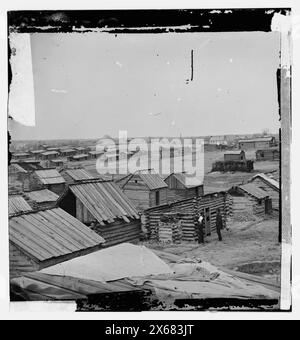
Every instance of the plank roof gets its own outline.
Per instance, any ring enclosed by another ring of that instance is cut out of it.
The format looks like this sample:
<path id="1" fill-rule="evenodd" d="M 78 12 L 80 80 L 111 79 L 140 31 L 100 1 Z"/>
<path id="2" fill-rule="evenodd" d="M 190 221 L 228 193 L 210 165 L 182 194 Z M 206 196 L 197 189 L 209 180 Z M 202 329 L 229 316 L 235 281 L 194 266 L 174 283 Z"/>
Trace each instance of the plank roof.
<path id="1" fill-rule="evenodd" d="M 103 243 L 104 239 L 71 215 L 59 208 L 41 211 L 37 211 L 12 217 L 9 220 L 9 238 L 12 243 L 31 257 L 39 261 L 44 261 L 53 258 L 55 258 L 85 249 L 93 247 Z"/>
<path id="2" fill-rule="evenodd" d="M 70 170 L 66 170 L 66 173 L 74 180 L 94 179 L 95 177 L 86 170 L 84 169 L 68 169 Z"/>
<path id="3" fill-rule="evenodd" d="M 38 190 L 24 193 L 28 198 L 38 203 L 50 202 L 54 202 L 58 200 L 59 196 L 55 193 L 47 189 L 42 189 L 44 190 Z"/>
<path id="4" fill-rule="evenodd" d="M 201 177 L 197 176 L 189 176 L 188 174 L 184 173 L 174 173 L 169 176 L 171 176 L 173 175 L 182 185 L 189 189 L 190 188 L 198 187 L 199 186 L 203 185 L 203 180 Z"/>
<path id="5" fill-rule="evenodd" d="M 139 219 L 139 215 L 138 212 L 129 199 L 114 182 L 96 181 L 92 182 L 88 182 L 76 184 L 71 184 L 69 187 L 72 192 L 95 218 L 100 224 L 111 223 L 118 219 L 122 219 L 126 222 L 130 222 L 129 218 L 135 219 Z"/>
<path id="6" fill-rule="evenodd" d="M 42 153 L 41 154 L 45 156 L 50 155 L 57 155 L 60 153 L 57 151 L 46 151 Z"/>
<path id="7" fill-rule="evenodd" d="M 260 178 L 262 180 L 270 186 L 277 190 L 278 192 L 279 190 L 279 182 L 263 173 L 259 173 L 261 174 L 258 174 L 254 176 L 253 176 L 252 180 L 257 179 L 255 178 Z"/>
<path id="8" fill-rule="evenodd" d="M 40 181 L 44 184 L 58 184 L 65 183 L 65 181 L 63 178 L 56 169 L 46 169 L 44 170 L 36 170 L 35 173 L 38 177 Z"/>
<path id="9" fill-rule="evenodd" d="M 20 195 L 11 195 L 10 197 L 9 195 L 8 201 L 9 215 L 12 214 L 20 212 L 31 211 L 32 209 L 28 202 Z"/>
<path id="10" fill-rule="evenodd" d="M 240 189 L 254 197 L 258 199 L 262 199 L 268 197 L 268 193 L 267 193 L 263 190 L 257 187 L 255 184 L 251 183 L 246 183 L 248 184 L 240 185 L 239 187 Z"/>

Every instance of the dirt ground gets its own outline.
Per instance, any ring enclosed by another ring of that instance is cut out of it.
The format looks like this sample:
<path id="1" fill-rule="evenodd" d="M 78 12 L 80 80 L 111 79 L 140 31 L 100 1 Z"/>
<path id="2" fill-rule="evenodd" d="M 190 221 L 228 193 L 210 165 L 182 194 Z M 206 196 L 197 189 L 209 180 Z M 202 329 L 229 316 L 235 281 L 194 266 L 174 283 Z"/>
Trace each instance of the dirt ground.
<path id="1" fill-rule="evenodd" d="M 183 258 L 188 257 L 195 257 L 208 262 L 219 267 L 224 267 L 230 269 L 236 269 L 241 265 L 258 261 L 276 261 L 280 262 L 280 258 L 281 248 L 278 242 L 278 219 L 274 217 L 264 219 L 257 219 L 257 221 L 241 222 L 235 221 L 231 223 L 229 231 L 223 229 L 223 241 L 218 241 L 217 234 L 215 233 L 205 239 L 205 244 L 189 243 L 184 243 L 176 245 L 167 245 L 163 246 L 158 244 L 148 243 L 147 246 L 154 249 L 177 255 Z"/>

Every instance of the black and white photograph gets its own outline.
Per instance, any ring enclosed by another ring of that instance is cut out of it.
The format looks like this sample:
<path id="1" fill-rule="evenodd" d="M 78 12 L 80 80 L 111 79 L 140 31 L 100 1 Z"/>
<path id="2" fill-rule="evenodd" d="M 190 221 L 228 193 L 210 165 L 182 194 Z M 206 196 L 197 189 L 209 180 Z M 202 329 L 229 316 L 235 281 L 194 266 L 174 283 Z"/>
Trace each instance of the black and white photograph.
<path id="1" fill-rule="evenodd" d="M 291 6 L 258 8 L 218 8 L 58 10 L 13 10 L 7 12 L 7 160 L 7 202 L 8 209 L 6 242 L 9 253 L 9 300 L 11 306 L 25 306 L 30 302 L 72 304 L 75 312 L 260 312 L 291 311 L 291 275 L 290 158 L 292 99 L 292 63 Z"/>

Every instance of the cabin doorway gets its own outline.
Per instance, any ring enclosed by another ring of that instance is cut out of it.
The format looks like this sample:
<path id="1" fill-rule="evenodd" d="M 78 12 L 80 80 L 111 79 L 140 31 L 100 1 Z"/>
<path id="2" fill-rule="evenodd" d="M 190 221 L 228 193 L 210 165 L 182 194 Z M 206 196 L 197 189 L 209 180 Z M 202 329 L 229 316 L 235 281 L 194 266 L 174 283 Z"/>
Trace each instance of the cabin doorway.
<path id="1" fill-rule="evenodd" d="M 206 236 L 210 236 L 211 234 L 211 214 L 209 206 L 207 209 L 206 207 L 204 211 L 205 225 L 205 230 Z"/>
<path id="2" fill-rule="evenodd" d="M 268 199 L 265 200 L 265 214 L 270 214 L 272 211 L 272 200 L 268 198 Z"/>

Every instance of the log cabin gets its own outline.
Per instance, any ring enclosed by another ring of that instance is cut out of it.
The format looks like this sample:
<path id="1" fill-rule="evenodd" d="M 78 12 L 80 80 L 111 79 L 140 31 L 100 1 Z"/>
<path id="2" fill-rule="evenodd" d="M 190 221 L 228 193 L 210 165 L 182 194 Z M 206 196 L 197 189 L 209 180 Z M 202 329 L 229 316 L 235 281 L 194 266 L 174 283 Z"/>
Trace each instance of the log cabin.
<path id="1" fill-rule="evenodd" d="M 121 179 L 121 181 L 116 181 L 126 195 L 140 212 L 141 211 L 152 207 L 167 203 L 167 188 L 168 186 L 158 174 L 152 172 L 147 170 L 148 171 L 138 171 L 132 174 L 130 174 L 126 177 Z"/>
<path id="2" fill-rule="evenodd" d="M 254 183 L 249 183 L 234 187 L 229 190 L 231 197 L 231 211 L 233 218 L 239 215 L 246 213 L 259 216 L 264 216 L 272 211 L 272 201 L 269 197 L 269 194 L 255 185 Z"/>
<path id="3" fill-rule="evenodd" d="M 263 149 L 257 150 L 256 153 L 256 161 L 275 161 L 280 159 L 280 154 L 279 149 L 275 147 L 276 148 Z"/>
<path id="4" fill-rule="evenodd" d="M 250 182 L 255 184 L 256 186 L 265 191 L 272 200 L 272 207 L 273 209 L 278 211 L 280 204 L 279 206 L 280 191 L 279 182 L 262 173 L 256 175 L 250 179 Z"/>
<path id="5" fill-rule="evenodd" d="M 199 177 L 194 176 L 190 176 L 185 173 L 173 173 L 166 177 L 164 181 L 168 185 L 167 192 L 167 202 L 171 202 L 188 198 L 198 197 L 204 195 L 203 184 L 203 180 Z"/>
<path id="6" fill-rule="evenodd" d="M 228 151 L 224 153 L 224 161 L 244 161 L 246 160 L 245 153 L 243 150 L 236 150 L 238 151 L 231 150 L 233 151 Z"/>
<path id="7" fill-rule="evenodd" d="M 104 181 L 97 179 L 95 180 L 83 180 L 74 184 L 70 184 L 68 188 L 58 201 L 59 206 L 103 237 L 106 241 L 105 245 L 109 246 L 124 242 L 138 242 L 140 238 L 141 230 L 140 216 L 134 206 L 129 199 L 113 181 Z"/>
<path id="8" fill-rule="evenodd" d="M 37 170 L 30 173 L 28 177 L 24 179 L 24 181 L 23 186 L 25 191 L 29 191 L 41 189 L 49 189 L 49 190 L 54 192 L 59 195 L 63 192 L 64 192 L 65 186 L 65 181 L 63 178 L 56 169 L 46 169 L 42 170 Z"/>
<path id="9" fill-rule="evenodd" d="M 104 243 L 104 239 L 71 215 L 59 208 L 15 214 L 9 218 L 9 238 L 10 278 L 21 276 L 25 273 L 39 270 L 79 256 L 85 255 L 100 249 Z"/>

